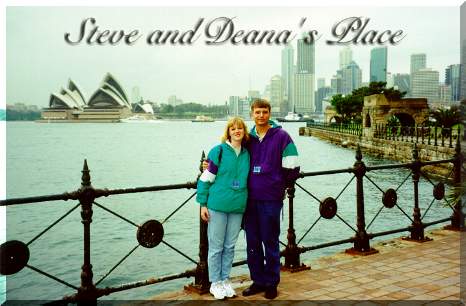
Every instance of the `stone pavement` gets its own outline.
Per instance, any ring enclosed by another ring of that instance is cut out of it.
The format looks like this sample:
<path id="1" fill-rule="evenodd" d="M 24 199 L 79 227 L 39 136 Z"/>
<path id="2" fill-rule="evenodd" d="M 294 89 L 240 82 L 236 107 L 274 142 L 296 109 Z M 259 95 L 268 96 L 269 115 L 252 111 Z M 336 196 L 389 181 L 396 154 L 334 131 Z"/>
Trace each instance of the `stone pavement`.
<path id="1" fill-rule="evenodd" d="M 281 282 L 278 288 L 279 292 L 278 300 L 351 300 L 355 301 L 368 300 L 430 300 L 444 300 L 460 302 L 460 232 L 437 229 L 432 231 L 426 231 L 426 235 L 434 240 L 422 243 L 406 241 L 399 238 L 379 243 L 373 245 L 380 253 L 367 256 L 354 256 L 341 253 L 311 262 L 311 270 L 293 273 L 287 272 L 281 272 Z M 186 291 L 178 291 L 155 296 L 153 300 L 213 300 L 210 294 L 201 295 Z M 241 291 L 252 283 L 247 275 L 233 278 L 234 287 L 239 295 L 231 300 L 267 300 L 260 294 L 246 298 L 241 295 Z M 464 231 L 461 238 L 464 239 Z"/>

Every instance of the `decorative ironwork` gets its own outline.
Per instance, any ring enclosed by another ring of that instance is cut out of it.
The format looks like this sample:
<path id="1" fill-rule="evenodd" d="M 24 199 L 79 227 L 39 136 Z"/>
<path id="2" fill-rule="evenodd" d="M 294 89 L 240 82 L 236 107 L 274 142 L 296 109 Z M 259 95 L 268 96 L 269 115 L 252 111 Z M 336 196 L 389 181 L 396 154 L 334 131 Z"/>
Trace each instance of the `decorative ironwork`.
<path id="1" fill-rule="evenodd" d="M 383 198 L 382 201 L 384 206 L 388 208 L 392 208 L 396 205 L 397 201 L 397 194 L 395 190 L 391 188 L 390 188 L 383 194 Z"/>
<path id="2" fill-rule="evenodd" d="M 320 214 L 323 218 L 327 219 L 331 219 L 336 215 L 337 211 L 337 203 L 335 199 L 331 197 L 327 197 L 324 201 L 321 202 L 319 209 Z"/>
<path id="3" fill-rule="evenodd" d="M 137 239 L 140 245 L 146 248 L 153 248 L 160 244 L 163 238 L 164 234 L 164 230 L 162 225 L 159 221 L 155 220 L 147 220 L 143 225 L 138 228 L 137 233 Z"/>
<path id="4" fill-rule="evenodd" d="M 433 146 L 440 146 L 448 148 L 454 148 L 454 141 L 459 139 L 461 136 L 461 130 L 459 129 L 456 131 L 451 128 L 439 127 L 436 124 L 434 127 L 428 126 L 404 126 L 400 125 L 396 126 L 390 126 L 386 124 L 376 124 L 373 130 L 373 137 L 381 139 L 413 143 L 425 143 L 425 138 L 427 138 L 427 144 L 431 146 L 431 139 L 434 141 Z M 316 129 L 328 130 L 342 134 L 353 135 L 361 135 L 363 129 L 360 124 L 344 124 L 307 122 L 306 126 Z M 466 133 L 464 134 L 466 138 Z"/>
<path id="5" fill-rule="evenodd" d="M 30 254 L 29 249 L 26 244 L 20 241 L 15 240 L 11 240 L 4 243 L 0 246 L 0 273 L 3 275 L 9 275 L 14 274 L 22 270 L 27 264 L 29 260 Z"/>
<path id="6" fill-rule="evenodd" d="M 433 189 L 433 195 L 436 200 L 440 200 L 444 198 L 445 194 L 445 185 L 441 182 L 440 182 L 436 184 Z"/>
<path id="7" fill-rule="evenodd" d="M 289 200 L 288 204 L 289 212 L 289 223 L 287 235 L 287 244 L 284 252 L 285 262 L 284 269 L 292 272 L 296 272 L 310 269 L 310 267 L 300 262 L 300 251 L 296 243 L 296 238 L 294 226 L 294 205 L 293 203 L 294 199 L 295 189 L 294 184 L 287 189 L 287 195 Z"/>

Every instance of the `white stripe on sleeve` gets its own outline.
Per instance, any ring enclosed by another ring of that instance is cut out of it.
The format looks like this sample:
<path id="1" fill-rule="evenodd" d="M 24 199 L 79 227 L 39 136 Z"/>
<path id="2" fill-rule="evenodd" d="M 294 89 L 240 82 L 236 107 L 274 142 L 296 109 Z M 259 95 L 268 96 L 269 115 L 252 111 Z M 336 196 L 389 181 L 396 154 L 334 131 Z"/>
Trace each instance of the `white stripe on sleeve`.
<path id="1" fill-rule="evenodd" d="M 202 174 L 200 177 L 200 180 L 204 182 L 208 182 L 213 183 L 217 175 L 213 174 L 206 169 Z"/>
<path id="2" fill-rule="evenodd" d="M 290 156 L 287 156 L 282 158 L 282 167 L 284 168 L 293 169 L 297 167 L 298 167 L 298 156 L 294 155 Z"/>

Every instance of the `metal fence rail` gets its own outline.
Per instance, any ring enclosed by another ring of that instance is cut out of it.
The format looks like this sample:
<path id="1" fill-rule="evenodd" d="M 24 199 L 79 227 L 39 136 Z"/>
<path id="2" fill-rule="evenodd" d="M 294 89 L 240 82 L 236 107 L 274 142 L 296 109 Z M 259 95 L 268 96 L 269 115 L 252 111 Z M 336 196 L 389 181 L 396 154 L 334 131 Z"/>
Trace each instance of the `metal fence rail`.
<path id="1" fill-rule="evenodd" d="M 0 201 L 0 206 L 20 205 L 60 200 L 78 200 L 79 204 L 75 205 L 63 215 L 26 243 L 16 240 L 7 241 L 0 246 L 0 274 L 7 275 L 17 273 L 26 267 L 73 289 L 76 293 L 62 297 L 65 302 L 86 303 L 112 293 L 182 278 L 194 277 L 194 282 L 188 288 L 201 293 L 208 292 L 209 286 L 207 260 L 207 224 L 199 218 L 199 258 L 193 259 L 164 239 L 164 224 L 195 196 L 195 191 L 162 220 L 148 220 L 141 225 L 115 212 L 96 200 L 100 198 L 125 194 L 168 190 L 191 189 L 196 188 L 196 182 L 189 182 L 181 184 L 119 189 L 97 189 L 92 186 L 89 168 L 85 159 L 83 168 L 80 188 L 74 192 L 34 197 L 9 199 Z M 420 242 L 429 240 L 424 234 L 424 228 L 436 224 L 450 221 L 449 229 L 460 230 L 464 227 L 464 217 L 461 210 L 461 199 L 452 205 L 445 196 L 445 182 L 434 183 L 422 170 L 423 166 L 447 163 L 453 163 L 453 169 L 450 174 L 453 184 L 458 185 L 462 183 L 461 172 L 464 159 L 461 151 L 459 139 L 457 139 L 454 159 L 425 162 L 419 160 L 417 145 L 414 143 L 412 163 L 372 166 L 366 166 L 362 159 L 362 155 L 359 145 L 356 151 L 356 161 L 350 168 L 311 172 L 301 172 L 299 180 L 291 187 L 287 189 L 288 205 L 288 219 L 287 242 L 280 242 L 284 247 L 280 254 L 285 258 L 284 269 L 293 272 L 310 268 L 301 263 L 300 255 L 309 251 L 353 242 L 353 247 L 346 252 L 353 254 L 369 254 L 377 252 L 370 244 L 370 240 L 376 237 L 407 231 L 411 232 L 409 239 Z M 28 264 L 30 254 L 28 246 L 81 206 L 81 221 L 83 225 L 83 261 L 79 288 L 49 273 Z M 134 226 L 137 231 L 137 244 L 126 253 L 105 275 L 95 282 L 93 276 L 90 252 L 90 228 L 95 206 Z M 171 275 L 160 277 L 151 277 L 145 280 L 103 288 L 97 286 L 107 277 L 139 247 L 153 248 L 163 244 L 193 264 L 193 268 Z M 315 229 L 315 224 L 334 218 L 336 216 L 350 231 L 351 235 L 345 239 L 307 246 L 300 245 L 304 238 Z M 294 228 L 294 202 L 296 187 L 314 200 L 319 206 L 319 217 L 309 224 L 308 228 L 298 240 Z M 345 172 L 353 175 L 336 196 L 329 196 L 322 200 L 302 185 L 301 181 L 309 177 L 333 175 Z M 409 223 L 409 226 L 373 233 L 367 231 L 379 217 L 382 210 L 395 208 L 401 211 Z M 378 170 L 408 168 L 411 173 L 397 186 L 384 190 L 367 174 Z M 382 200 L 378 211 L 366 227 L 364 187 L 365 182 L 371 184 L 380 192 Z M 342 193 L 349 189 L 355 181 L 355 192 L 356 220 L 355 224 L 345 216 L 338 213 L 338 200 Z M 412 217 L 397 204 L 399 188 L 406 183 L 411 176 L 413 185 L 414 197 Z M 422 222 L 435 200 L 444 200 L 453 212 L 451 216 L 427 223 Z M 422 216 L 419 206 L 418 183 L 422 176 L 433 186 L 433 199 Z M 233 266 L 244 265 L 246 260 L 234 262 Z M 203 152 L 201 162 L 206 158 Z"/>
<path id="2" fill-rule="evenodd" d="M 418 125 L 412 126 L 391 125 L 383 124 L 376 124 L 370 128 L 373 128 L 373 138 L 397 141 L 432 145 L 453 148 L 456 141 L 461 135 L 461 128 L 448 128 L 441 126 Z M 332 131 L 344 134 L 361 136 L 363 133 L 363 126 L 360 124 L 351 123 L 347 124 L 339 123 L 325 123 L 307 122 L 306 126 L 313 128 Z"/>

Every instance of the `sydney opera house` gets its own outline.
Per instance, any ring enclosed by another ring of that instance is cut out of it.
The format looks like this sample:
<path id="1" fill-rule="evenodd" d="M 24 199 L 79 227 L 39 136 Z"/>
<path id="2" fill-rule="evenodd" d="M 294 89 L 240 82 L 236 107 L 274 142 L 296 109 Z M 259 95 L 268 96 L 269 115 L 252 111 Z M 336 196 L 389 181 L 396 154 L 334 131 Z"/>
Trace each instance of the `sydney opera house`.
<path id="1" fill-rule="evenodd" d="M 133 109 L 128 97 L 120 83 L 108 72 L 104 78 L 100 86 L 91 96 L 87 102 L 83 94 L 77 85 L 71 80 L 69 80 L 67 88 L 61 88 L 61 91 L 50 94 L 49 107 L 43 109 L 40 122 L 118 122 L 123 119 L 133 116 L 133 112 L 151 119 L 153 118 L 153 114 L 151 106 L 146 104 L 136 104 Z"/>

